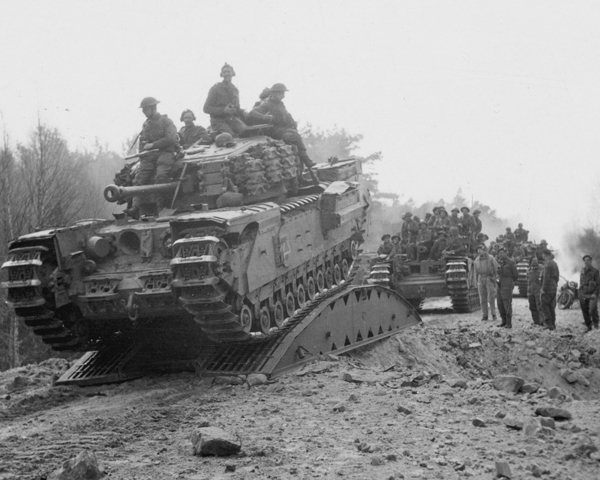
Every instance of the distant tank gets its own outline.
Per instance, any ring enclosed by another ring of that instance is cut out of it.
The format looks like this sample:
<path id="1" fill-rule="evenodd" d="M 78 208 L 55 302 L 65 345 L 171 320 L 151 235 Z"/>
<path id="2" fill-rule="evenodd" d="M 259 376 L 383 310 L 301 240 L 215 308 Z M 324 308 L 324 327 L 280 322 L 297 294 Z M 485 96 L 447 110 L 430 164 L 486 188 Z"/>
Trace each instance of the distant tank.
<path id="1" fill-rule="evenodd" d="M 300 164 L 296 148 L 262 135 L 238 139 L 220 147 L 215 144 L 193 146 L 176 163 L 174 181 L 162 185 L 130 186 L 136 167 L 127 167 L 118 176 L 120 185 L 107 186 L 103 195 L 108 202 L 125 203 L 135 195 L 148 199 L 138 221 L 117 213 L 114 220 L 82 220 L 73 225 L 24 235 L 11 242 L 7 260 L 2 266 L 7 275 L 8 302 L 28 327 L 55 350 L 96 350 L 119 339 L 143 335 L 166 341 L 172 332 L 179 331 L 178 342 L 199 338 L 217 343 L 251 342 L 282 327 L 284 321 L 318 294 L 347 279 L 367 222 L 369 195 L 361 176 L 361 163 L 356 158 L 318 165 L 314 170 L 317 182 L 299 177 Z M 164 208 L 159 216 L 153 207 L 159 197 Z"/>

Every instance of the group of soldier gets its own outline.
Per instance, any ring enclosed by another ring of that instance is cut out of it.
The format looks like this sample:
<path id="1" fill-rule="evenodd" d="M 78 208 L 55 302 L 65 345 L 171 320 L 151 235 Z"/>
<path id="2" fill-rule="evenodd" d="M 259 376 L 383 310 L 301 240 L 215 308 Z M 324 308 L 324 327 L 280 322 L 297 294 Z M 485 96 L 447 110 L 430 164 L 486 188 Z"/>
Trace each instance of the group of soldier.
<path id="1" fill-rule="evenodd" d="M 469 207 L 452 208 L 450 216 L 444 206 L 437 206 L 422 219 L 410 212 L 406 212 L 402 217 L 403 221 L 400 232 L 392 236 L 388 234 L 383 235 L 382 243 L 377 253 L 391 259 L 398 255 L 402 255 L 408 261 L 440 260 L 443 256 L 451 254 L 464 255 L 475 252 L 477 245 L 486 241 L 490 238 L 482 232 L 482 223 L 479 218 L 480 210 L 475 209 L 471 215 Z"/>
<path id="2" fill-rule="evenodd" d="M 474 261 L 474 269 L 477 275 L 477 281 L 483 316 L 482 321 L 488 320 L 488 312 L 491 311 L 493 320 L 496 320 L 496 302 L 501 318 L 500 327 L 512 329 L 512 300 L 514 287 L 519 277 L 516 263 L 526 258 L 522 255 L 515 257 L 514 251 L 523 244 L 516 243 L 511 256 L 507 243 L 497 244 L 494 253 L 483 244 L 477 247 L 477 257 Z M 528 296 L 529 306 L 534 324 L 549 330 L 556 330 L 556 299 L 557 287 L 560 276 L 559 269 L 555 261 L 552 251 L 547 248 L 547 243 L 543 240 L 533 253 L 530 251 L 529 265 L 527 273 Z"/>
<path id="3" fill-rule="evenodd" d="M 218 145 L 226 145 L 233 141 L 233 137 L 242 133 L 251 125 L 265 125 L 264 133 L 274 138 L 296 146 L 301 163 L 310 170 L 315 164 L 309 157 L 305 146 L 292 116 L 288 113 L 282 100 L 288 90 L 283 83 L 277 83 L 262 91 L 253 109 L 248 114 L 241 108 L 238 88 L 231 82 L 235 72 L 232 66 L 225 63 L 220 72 L 222 81 L 211 87 L 204 105 L 203 112 L 210 115 L 210 126 L 208 130 L 194 123 L 196 119 L 193 110 L 185 109 L 180 118 L 184 125 L 178 132 L 172 120 L 158 112 L 158 100 L 153 97 L 145 97 L 139 105 L 146 117 L 139 138 L 139 148 L 140 156 L 139 167 L 133 182 L 135 186 L 164 183 L 170 181 L 173 167 L 175 163 L 177 152 L 201 142 L 209 143 L 215 140 Z M 138 217 L 142 201 L 140 197 L 134 197 L 131 207 L 124 211 L 132 217 Z M 157 198 L 157 211 L 161 210 L 160 198 Z"/>

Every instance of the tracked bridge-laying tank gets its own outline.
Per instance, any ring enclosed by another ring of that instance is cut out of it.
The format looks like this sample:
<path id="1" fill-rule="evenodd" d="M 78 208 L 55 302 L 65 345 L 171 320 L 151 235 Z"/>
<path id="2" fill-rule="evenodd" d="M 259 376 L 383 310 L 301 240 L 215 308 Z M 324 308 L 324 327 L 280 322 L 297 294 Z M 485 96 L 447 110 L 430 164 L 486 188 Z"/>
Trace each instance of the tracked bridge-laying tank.
<path id="1" fill-rule="evenodd" d="M 385 337 L 420 321 L 412 306 L 394 291 L 358 281 L 368 269 L 368 262 L 359 255 L 359 245 L 368 220 L 369 196 L 362 180 L 360 161 L 351 159 L 319 165 L 314 171 L 319 184 L 299 186 L 299 160 L 294 147 L 257 135 L 220 147 L 213 144 L 191 147 L 177 163 L 176 181 L 160 185 L 137 187 L 111 185 L 105 191 L 105 199 L 122 203 L 136 195 L 152 200 L 160 196 L 167 207 L 158 217 L 147 202 L 138 221 L 117 213 L 115 220 L 84 220 L 67 227 L 44 230 L 19 237 L 11 243 L 7 261 L 3 265 L 8 302 L 27 327 L 58 351 L 83 351 L 88 352 L 60 379 L 59 383 L 88 384 L 122 380 L 153 371 L 185 368 L 193 364 L 202 375 L 243 374 L 259 371 L 274 376 L 330 352 L 341 353 Z"/>

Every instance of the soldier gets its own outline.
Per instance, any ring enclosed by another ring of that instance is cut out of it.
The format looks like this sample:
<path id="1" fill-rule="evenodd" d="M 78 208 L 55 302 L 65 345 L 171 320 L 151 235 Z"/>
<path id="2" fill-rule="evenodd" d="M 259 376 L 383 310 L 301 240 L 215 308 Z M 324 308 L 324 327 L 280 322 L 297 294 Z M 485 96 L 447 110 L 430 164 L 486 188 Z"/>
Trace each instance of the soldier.
<path id="1" fill-rule="evenodd" d="M 199 125 L 195 125 L 194 122 L 196 118 L 192 110 L 187 109 L 182 112 L 180 119 L 185 125 L 178 131 L 180 145 L 184 149 L 188 148 L 199 141 L 204 138 L 208 140 L 207 132 L 205 128 Z"/>
<path id="2" fill-rule="evenodd" d="M 554 256 L 551 251 L 546 248 L 542 251 L 544 258 L 544 264 L 541 276 L 541 320 L 544 328 L 551 330 L 556 330 L 556 318 L 555 314 L 557 286 L 560 276 L 559 268 L 553 260 Z"/>
<path id="3" fill-rule="evenodd" d="M 451 211 L 451 216 L 449 217 L 451 226 L 455 226 L 459 228 L 459 230 L 462 226 L 461 220 L 458 216 L 458 213 L 460 213 L 459 209 L 455 207 Z"/>
<path id="4" fill-rule="evenodd" d="M 433 232 L 429 228 L 426 221 L 420 221 L 420 229 L 417 236 L 418 256 L 419 261 L 427 259 L 433 243 Z"/>
<path id="5" fill-rule="evenodd" d="M 437 232 L 438 238 L 434 243 L 431 249 L 430 254 L 430 260 L 440 260 L 441 256 L 443 252 L 447 247 L 447 234 L 442 230 Z"/>
<path id="6" fill-rule="evenodd" d="M 515 282 L 518 278 L 518 273 L 516 265 L 513 260 L 508 257 L 508 253 L 505 247 L 501 246 L 498 250 L 498 279 L 499 293 L 497 296 L 498 309 L 502 319 L 502 321 L 499 327 L 512 328 L 512 299 Z"/>
<path id="7" fill-rule="evenodd" d="M 474 210 L 472 215 L 473 223 L 473 227 L 472 229 L 475 236 L 477 236 L 482 230 L 482 222 L 479 216 L 481 212 L 481 211 L 477 209 L 475 210 Z"/>
<path id="8" fill-rule="evenodd" d="M 439 213 L 440 207 L 435 207 L 432 209 L 433 213 L 429 218 L 427 221 L 428 221 L 428 225 L 430 228 L 434 228 L 435 224 L 435 223 L 439 217 Z"/>
<path id="9" fill-rule="evenodd" d="M 445 250 L 445 253 L 453 255 L 465 255 L 466 249 L 463 239 L 460 237 L 459 228 L 454 226 L 450 228 L 450 239 L 448 240 L 448 244 Z"/>
<path id="10" fill-rule="evenodd" d="M 381 238 L 383 242 L 378 249 L 377 254 L 386 256 L 386 260 L 394 256 L 395 252 L 395 247 L 391 240 L 391 236 L 388 234 L 384 234 Z"/>
<path id="11" fill-rule="evenodd" d="M 536 246 L 535 253 L 538 259 L 538 261 L 543 262 L 544 260 L 543 250 L 547 249 L 547 244 L 546 240 L 542 240 L 538 246 Z"/>
<path id="12" fill-rule="evenodd" d="M 507 226 L 506 231 L 506 232 L 504 236 L 504 245 L 506 246 L 509 256 L 512 256 L 514 247 L 515 247 L 515 237 L 513 232 L 512 234 L 511 228 Z"/>
<path id="13" fill-rule="evenodd" d="M 461 226 L 463 235 L 468 236 L 470 240 L 473 229 L 473 218 L 470 214 L 470 209 L 464 205 L 460 210 L 462 214 L 461 222 Z"/>
<path id="14" fill-rule="evenodd" d="M 518 263 L 524 258 L 525 254 L 525 252 L 521 244 L 517 244 L 513 250 L 512 255 L 513 260 L 517 263 Z"/>
<path id="15" fill-rule="evenodd" d="M 452 225 L 449 217 L 447 212 L 443 207 L 439 207 L 439 218 L 437 218 L 434 224 L 434 228 L 437 230 L 442 229 L 447 232 Z"/>
<path id="16" fill-rule="evenodd" d="M 488 321 L 488 303 L 492 314 L 493 321 L 496 321 L 496 311 L 495 307 L 496 297 L 496 280 L 498 269 L 498 264 L 494 257 L 490 255 L 484 245 L 479 245 L 477 248 L 478 257 L 473 262 L 474 268 L 477 275 L 478 289 L 483 316 L 482 321 Z"/>
<path id="17" fill-rule="evenodd" d="M 315 164 L 308 156 L 306 149 L 301 136 L 298 132 L 296 123 L 292 116 L 288 113 L 286 107 L 282 101 L 285 96 L 285 92 L 289 90 L 281 83 L 276 83 L 270 90 L 269 98 L 257 106 L 253 108 L 248 117 L 250 117 L 272 125 L 268 132 L 271 137 L 282 140 L 288 144 L 295 145 L 298 149 L 298 154 L 303 164 L 310 170 Z"/>
<path id="18" fill-rule="evenodd" d="M 527 242 L 528 238 L 528 235 L 529 231 L 525 230 L 522 223 L 518 223 L 518 228 L 514 230 L 515 241 L 519 243 L 523 242 Z"/>
<path id="19" fill-rule="evenodd" d="M 541 267 L 539 264 L 537 257 L 533 256 L 530 261 L 527 273 L 527 287 L 529 307 L 532 317 L 533 322 L 535 325 L 542 326 L 542 323 L 540 319 L 541 303 Z"/>
<path id="20" fill-rule="evenodd" d="M 147 118 L 143 125 L 139 143 L 140 160 L 138 170 L 132 185 L 136 186 L 165 183 L 169 181 L 171 170 L 175 160 L 174 154 L 177 142 L 177 131 L 173 122 L 165 115 L 158 114 L 157 107 L 159 101 L 152 97 L 146 97 L 141 102 L 140 107 Z M 139 218 L 142 199 L 138 196 L 134 196 L 132 202 L 132 207 L 124 210 L 124 212 L 134 218 Z M 156 197 L 157 214 L 162 210 L 163 199 L 160 195 Z"/>
<path id="21" fill-rule="evenodd" d="M 233 67 L 225 63 L 221 70 L 220 76 L 223 78 L 222 82 L 215 84 L 210 90 L 203 109 L 204 113 L 209 114 L 212 129 L 218 133 L 228 133 L 233 136 L 241 133 L 246 129 L 246 125 L 242 119 L 245 113 L 240 109 L 239 91 L 232 82 L 232 78 L 235 74 Z"/>
<path id="22" fill-rule="evenodd" d="M 600 274 L 599 270 L 592 266 L 592 257 L 584 254 L 583 259 L 585 265 L 581 272 L 580 278 L 579 297 L 582 312 L 588 333 L 593 328 L 599 329 L 598 301 L 598 296 L 600 292 Z"/>
<path id="23" fill-rule="evenodd" d="M 411 225 L 412 221 L 412 213 L 410 212 L 406 212 L 402 217 L 403 223 L 401 227 L 401 233 L 400 233 L 402 240 L 404 240 L 408 241 L 410 236 L 409 231 L 409 226 Z"/>

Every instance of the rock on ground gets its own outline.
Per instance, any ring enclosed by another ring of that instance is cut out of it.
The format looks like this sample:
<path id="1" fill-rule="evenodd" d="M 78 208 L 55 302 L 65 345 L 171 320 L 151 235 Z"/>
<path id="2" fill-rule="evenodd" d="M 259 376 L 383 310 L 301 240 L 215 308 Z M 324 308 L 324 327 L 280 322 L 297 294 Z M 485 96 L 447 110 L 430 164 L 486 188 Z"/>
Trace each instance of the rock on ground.
<path id="1" fill-rule="evenodd" d="M 101 478 L 102 474 L 98 467 L 96 456 L 92 452 L 82 451 L 77 456 L 65 461 L 62 467 L 51 474 L 48 478 L 48 480 L 96 480 Z"/>
<path id="2" fill-rule="evenodd" d="M 241 444 L 229 433 L 217 427 L 203 427 L 195 430 L 192 434 L 191 440 L 193 448 L 193 454 L 200 456 L 227 456 L 234 455 L 240 452 L 241 448 Z"/>

